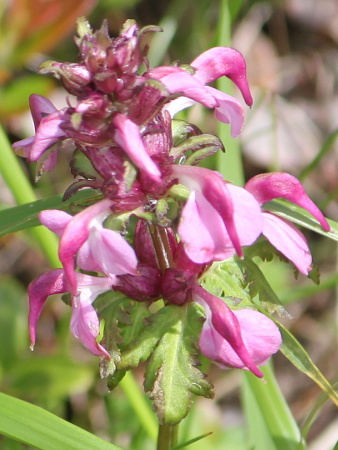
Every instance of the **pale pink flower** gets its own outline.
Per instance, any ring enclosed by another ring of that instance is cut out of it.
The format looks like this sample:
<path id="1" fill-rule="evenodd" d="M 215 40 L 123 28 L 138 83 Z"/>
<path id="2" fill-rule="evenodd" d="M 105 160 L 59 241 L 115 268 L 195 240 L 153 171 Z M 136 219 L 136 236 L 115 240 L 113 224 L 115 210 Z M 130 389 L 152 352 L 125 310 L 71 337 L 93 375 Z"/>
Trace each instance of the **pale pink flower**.
<path id="1" fill-rule="evenodd" d="M 276 172 L 258 175 L 249 180 L 245 187 L 255 198 L 260 205 L 277 198 L 283 198 L 307 210 L 311 215 L 317 219 L 325 231 L 329 231 L 330 227 L 325 218 L 318 208 L 307 195 L 301 183 L 294 177 L 286 173 Z M 268 239 L 270 243 L 293 263 L 301 273 L 307 275 L 311 269 L 312 257 L 306 240 L 304 236 L 295 225 L 267 211 L 262 211 L 263 219 L 263 235 Z"/>
<path id="2" fill-rule="evenodd" d="M 205 168 L 181 165 L 174 165 L 173 170 L 173 176 L 182 184 L 190 189 L 190 195 L 182 211 L 178 231 L 181 239 L 184 244 L 186 253 L 192 261 L 201 264 L 216 260 L 223 260 L 232 256 L 236 253 L 241 256 L 243 254 L 241 247 L 250 245 L 255 241 L 262 231 L 262 215 L 258 204 L 251 194 L 241 188 L 226 183 L 220 174 Z"/>
<path id="3" fill-rule="evenodd" d="M 227 306 L 225 302 L 209 293 L 200 286 L 196 285 L 192 288 L 192 300 L 203 305 L 206 317 L 199 340 L 199 346 L 202 354 L 217 364 L 221 369 L 234 368 L 249 370 L 258 377 L 263 377 L 263 373 L 257 367 L 265 364 L 273 354 L 277 352 L 282 343 L 281 336 L 278 328 L 273 321 L 261 313 L 250 309 L 232 310 Z"/>
<path id="4" fill-rule="evenodd" d="M 115 279 L 111 277 L 96 277 L 75 273 L 77 290 L 72 299 L 72 313 L 70 329 L 74 336 L 79 339 L 88 350 L 95 355 L 110 359 L 110 355 L 104 347 L 97 342 L 99 334 L 99 320 L 96 312 L 92 305 L 92 303 L 98 295 L 111 289 Z M 36 329 L 38 320 L 48 296 L 55 294 L 65 293 L 72 290 L 63 269 L 56 269 L 41 275 L 30 284 L 28 289 L 29 299 L 29 332 L 33 350 L 36 340 Z"/>

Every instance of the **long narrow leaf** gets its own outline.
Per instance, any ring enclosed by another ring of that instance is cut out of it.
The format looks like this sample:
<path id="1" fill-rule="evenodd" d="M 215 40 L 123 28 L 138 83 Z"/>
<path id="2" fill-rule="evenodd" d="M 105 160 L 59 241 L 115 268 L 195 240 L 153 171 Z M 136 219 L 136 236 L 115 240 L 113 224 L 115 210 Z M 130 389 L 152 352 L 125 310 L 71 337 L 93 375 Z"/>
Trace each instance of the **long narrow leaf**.
<path id="1" fill-rule="evenodd" d="M 332 220 L 328 220 L 329 225 L 330 223 L 331 231 L 327 232 L 323 230 L 318 222 L 306 211 L 302 208 L 296 205 L 284 202 L 280 200 L 274 200 L 270 202 L 265 204 L 264 208 L 273 213 L 300 226 L 306 228 L 333 240 L 338 241 L 338 223 Z"/>
<path id="2" fill-rule="evenodd" d="M 15 207 L 10 208 L 0 211 L 0 237 L 9 233 L 40 225 L 38 218 L 38 214 L 42 211 L 48 209 L 57 209 L 69 211 L 70 205 L 77 203 L 94 200 L 100 195 L 96 191 L 90 190 L 81 191 L 66 201 L 62 201 L 62 196 L 60 195 L 36 201 Z"/>
<path id="3" fill-rule="evenodd" d="M 62 449 L 73 450 L 116 450 L 121 448 L 102 440 L 82 429 L 46 411 L 41 408 L 5 394 L 0 393 L 0 433 L 6 436 L 43 450 L 58 450 Z"/>
<path id="4" fill-rule="evenodd" d="M 262 369 L 266 383 L 262 382 L 262 380 L 257 378 L 251 373 L 246 373 L 245 377 L 256 400 L 258 406 L 267 428 L 276 448 L 286 450 L 297 450 L 301 441 L 301 433 L 281 392 L 278 385 L 270 365 L 267 365 Z"/>
<path id="5" fill-rule="evenodd" d="M 282 353 L 294 364 L 296 368 L 304 373 L 316 383 L 338 407 L 338 393 L 313 362 L 304 348 L 292 334 L 282 325 L 276 321 L 275 321 L 279 327 L 283 338 L 283 344 L 281 348 Z"/>

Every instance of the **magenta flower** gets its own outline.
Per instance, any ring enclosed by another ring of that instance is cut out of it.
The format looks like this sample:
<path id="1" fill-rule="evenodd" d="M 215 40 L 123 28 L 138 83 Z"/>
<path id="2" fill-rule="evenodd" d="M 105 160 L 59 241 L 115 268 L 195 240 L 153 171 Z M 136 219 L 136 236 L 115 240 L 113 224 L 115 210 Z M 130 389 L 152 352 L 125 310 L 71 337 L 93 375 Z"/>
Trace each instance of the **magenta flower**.
<path id="1" fill-rule="evenodd" d="M 29 288 L 30 309 L 29 318 L 30 337 L 34 346 L 36 338 L 36 325 L 47 296 L 59 293 L 71 292 L 72 296 L 71 302 L 72 306 L 71 331 L 93 354 L 109 358 L 109 354 L 96 340 L 99 333 L 99 320 L 92 304 L 98 295 L 111 289 L 118 282 L 117 275 L 128 274 L 136 274 L 138 262 L 134 251 L 125 239 L 118 233 L 103 227 L 104 220 L 111 212 L 110 207 L 113 201 L 107 200 L 102 200 L 79 213 L 73 217 L 65 212 L 57 210 L 47 210 L 40 213 L 40 220 L 43 224 L 60 237 L 59 256 L 64 269 L 58 269 L 42 275 L 32 282 Z M 87 271 L 99 272 L 105 275 L 96 277 L 83 274 L 75 271 L 75 261 L 78 268 Z"/>
<path id="2" fill-rule="evenodd" d="M 241 131 L 243 127 L 245 114 L 243 107 L 237 100 L 229 95 L 211 87 L 205 85 L 225 75 L 234 82 L 241 91 L 245 101 L 250 107 L 252 104 L 252 99 L 246 76 L 246 66 L 245 61 L 241 53 L 232 48 L 222 47 L 216 47 L 206 51 L 200 55 L 191 63 L 191 67 L 197 70 L 192 74 L 179 67 L 165 66 L 152 69 L 145 74 L 146 77 L 155 78 L 161 81 L 171 94 L 180 94 L 185 96 L 172 101 L 169 105 L 165 107 L 173 116 L 179 111 L 188 107 L 197 102 L 201 103 L 209 108 L 215 109 L 215 115 L 218 120 L 231 125 L 232 133 L 232 137 L 236 137 Z"/>
<path id="3" fill-rule="evenodd" d="M 238 368 L 249 370 L 257 376 L 262 377 L 262 373 L 257 367 L 265 364 L 273 354 L 277 352 L 282 342 L 280 333 L 275 323 L 263 314 L 252 309 L 231 310 L 224 301 L 211 294 L 198 284 L 198 278 L 205 270 L 205 266 L 192 262 L 184 253 L 182 245 L 178 244 L 175 253 L 174 263 L 175 267 L 167 269 L 163 274 L 161 287 L 164 300 L 170 303 L 181 305 L 190 302 L 196 302 L 203 306 L 206 317 L 199 340 L 199 346 L 202 354 L 219 365 L 222 369 L 231 368 Z"/>
<path id="4" fill-rule="evenodd" d="M 76 273 L 76 280 L 77 290 L 72 299 L 72 313 L 70 329 L 74 336 L 79 339 L 88 350 L 95 355 L 110 359 L 109 353 L 97 341 L 99 333 L 99 320 L 96 312 L 92 305 L 92 303 L 98 295 L 111 289 L 114 282 L 114 278 L 106 277 L 97 277 Z M 71 288 L 63 269 L 56 269 L 41 275 L 30 284 L 28 289 L 29 299 L 29 332 L 33 350 L 36 340 L 36 329 L 38 320 L 44 305 L 48 296 L 55 294 L 70 292 Z"/>
<path id="5" fill-rule="evenodd" d="M 249 180 L 245 187 L 256 199 L 261 206 L 275 198 L 284 198 L 307 210 L 311 215 L 317 219 L 325 231 L 329 231 L 330 227 L 325 218 L 318 208 L 307 195 L 301 183 L 294 177 L 286 173 L 281 173 L 278 172 L 258 175 Z M 311 267 L 312 259 L 310 251 L 304 235 L 291 223 L 267 211 L 261 211 L 264 219 L 263 226 L 263 235 L 268 239 L 270 243 L 293 263 L 301 273 L 307 275 Z"/>
<path id="6" fill-rule="evenodd" d="M 30 107 L 35 128 L 36 134 L 32 137 L 24 139 L 13 144 L 13 148 L 17 154 L 26 158 L 30 161 L 38 161 L 47 150 L 51 150 L 49 154 L 45 158 L 42 164 L 42 171 L 50 171 L 55 167 L 57 155 L 58 146 L 61 145 L 61 140 L 65 138 L 65 134 L 61 127 L 61 125 L 65 119 L 65 111 L 56 109 L 52 103 L 46 98 L 36 94 L 32 94 L 29 99 Z"/>
<path id="7" fill-rule="evenodd" d="M 111 212 L 110 207 L 113 202 L 107 199 L 99 202 L 85 209 L 76 215 L 72 216 L 62 211 L 56 210 L 48 210 L 40 213 L 40 221 L 48 228 L 57 234 L 61 237 L 59 248 L 59 256 L 65 272 L 66 277 L 72 292 L 75 293 L 77 289 L 75 266 L 75 260 L 78 267 L 83 270 L 100 272 L 108 276 L 130 273 L 135 273 L 137 265 L 137 258 L 132 248 L 124 238 L 117 232 L 103 227 L 103 222 Z"/>
<path id="8" fill-rule="evenodd" d="M 139 127 L 125 116 L 121 114 L 117 114 L 113 119 L 113 123 L 116 128 L 114 136 L 115 141 L 127 154 L 130 159 L 142 172 L 146 174 L 152 179 L 158 183 L 161 183 L 161 173 L 159 169 L 148 153 L 142 139 Z"/>
<path id="9" fill-rule="evenodd" d="M 261 313 L 250 309 L 232 310 L 227 306 L 225 302 L 209 293 L 201 287 L 197 285 L 193 287 L 193 301 L 201 304 L 204 308 L 206 319 L 199 340 L 199 346 L 202 353 L 217 364 L 221 369 L 234 368 L 249 370 L 258 377 L 263 377 L 263 373 L 257 367 L 265 364 L 273 354 L 277 352 L 282 343 L 280 332 L 274 322 Z"/>
<path id="10" fill-rule="evenodd" d="M 191 193 L 182 211 L 178 230 L 180 237 L 184 244 L 186 253 L 192 261 L 201 264 L 216 260 L 224 260 L 236 254 L 243 255 L 241 246 L 250 245 L 255 241 L 262 231 L 262 215 L 258 204 L 251 194 L 241 188 L 227 184 L 219 173 L 204 168 L 181 165 L 174 165 L 173 170 L 173 176 L 177 178 L 178 182 L 188 187 Z"/>

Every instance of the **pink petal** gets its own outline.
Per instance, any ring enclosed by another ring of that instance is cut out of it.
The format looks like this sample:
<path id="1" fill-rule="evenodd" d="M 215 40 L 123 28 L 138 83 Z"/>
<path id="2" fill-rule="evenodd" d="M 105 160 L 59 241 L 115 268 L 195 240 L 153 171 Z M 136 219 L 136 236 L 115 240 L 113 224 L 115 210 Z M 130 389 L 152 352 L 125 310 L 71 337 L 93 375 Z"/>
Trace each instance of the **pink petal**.
<path id="1" fill-rule="evenodd" d="M 246 64 L 242 54 L 233 48 L 223 47 L 214 47 L 199 55 L 191 64 L 191 66 L 197 69 L 197 70 L 194 76 L 205 85 L 223 76 L 225 76 L 232 80 L 238 87 L 241 91 L 244 99 L 247 104 L 251 106 L 253 102 L 246 76 Z"/>
<path id="2" fill-rule="evenodd" d="M 51 114 L 50 114 L 42 119 L 36 131 L 34 142 L 30 153 L 28 159 L 33 162 L 38 160 L 43 154 L 46 151 L 53 145 L 65 136 L 64 132 L 60 126 L 64 122 L 63 115 L 62 111 L 57 111 Z"/>
<path id="3" fill-rule="evenodd" d="M 242 130 L 244 123 L 245 116 L 245 112 L 241 104 L 235 98 L 209 86 L 209 90 L 217 101 L 218 105 L 215 109 L 215 117 L 220 121 L 224 123 L 229 123 L 231 126 L 231 136 L 234 138 L 238 136 Z"/>
<path id="4" fill-rule="evenodd" d="M 206 320 L 204 324 L 200 338 L 200 349 L 204 355 L 217 362 L 223 364 L 227 364 L 226 360 L 222 352 L 222 339 L 225 340 L 238 358 L 242 367 L 251 370 L 257 377 L 263 377 L 263 375 L 252 358 L 244 341 L 241 332 L 241 327 L 236 316 L 226 304 L 226 303 L 206 291 L 200 286 L 193 286 L 193 301 L 200 303 L 205 308 Z"/>
<path id="5" fill-rule="evenodd" d="M 233 311 L 237 319 L 240 328 L 243 341 L 251 359 L 255 365 L 260 366 L 264 365 L 274 353 L 276 353 L 282 344 L 280 332 L 274 323 L 264 315 L 256 311 L 246 309 Z M 232 368 L 238 368 L 248 370 L 248 368 L 232 347 L 230 343 L 221 336 L 215 329 L 210 322 L 203 327 L 200 339 L 200 349 L 202 353 L 215 362 L 223 369 Z"/>
<path id="6" fill-rule="evenodd" d="M 263 224 L 263 218 L 260 206 L 253 196 L 243 188 L 231 184 L 227 184 L 227 188 L 230 194 L 234 206 L 234 210 L 233 214 L 235 226 L 239 237 L 241 246 L 247 246 L 253 244 L 262 232 Z"/>
<path id="7" fill-rule="evenodd" d="M 96 223 L 89 236 L 88 241 L 80 249 L 77 260 L 79 267 L 85 270 L 95 270 L 110 276 L 114 275 L 131 274 L 136 274 L 138 262 L 134 250 L 122 236 L 118 232 L 104 228 Z"/>
<path id="8" fill-rule="evenodd" d="M 155 68 L 147 72 L 147 77 L 159 80 L 168 90 L 172 94 L 180 94 L 204 105 L 209 108 L 213 108 L 216 106 L 216 102 L 213 96 L 205 86 L 193 75 L 181 68 L 172 66 L 161 67 Z"/>
<path id="9" fill-rule="evenodd" d="M 213 260 L 224 260 L 234 255 L 235 250 L 223 220 L 219 213 L 205 197 L 203 194 L 197 191 L 193 191 L 189 197 L 182 211 L 178 229 L 180 237 L 184 245 L 186 254 L 193 261 L 200 264 L 209 262 Z M 234 206 L 233 215 L 235 227 L 240 241 L 240 246 L 251 245 L 262 232 L 263 220 L 262 214 L 259 206 L 254 197 L 242 188 L 228 184 L 227 186 Z"/>
<path id="10" fill-rule="evenodd" d="M 74 216 L 71 221 L 67 224 L 60 241 L 59 252 L 59 256 L 70 284 L 72 293 L 75 294 L 76 290 L 76 280 L 74 264 L 75 262 L 75 257 L 81 247 L 87 240 L 90 234 L 91 229 L 90 226 L 91 222 L 98 216 L 103 213 L 109 214 L 110 208 L 112 201 L 108 199 L 105 199 L 87 208 Z"/>
<path id="11" fill-rule="evenodd" d="M 303 272 L 306 276 L 311 268 L 312 257 L 304 235 L 291 223 L 268 212 L 264 212 L 263 215 L 264 219 L 263 230 L 264 235 L 275 248 L 276 248 L 294 264 L 302 274 Z"/>
<path id="12" fill-rule="evenodd" d="M 161 173 L 157 166 L 146 151 L 140 133 L 139 127 L 125 116 L 122 114 L 116 114 L 113 120 L 113 123 L 116 128 L 114 138 L 116 142 L 127 154 L 130 159 L 138 168 L 146 173 L 153 180 L 159 184 L 161 181 Z"/>
<path id="13" fill-rule="evenodd" d="M 48 98 L 41 96 L 37 94 L 31 94 L 29 100 L 30 108 L 35 127 L 37 129 L 41 121 L 45 116 L 53 113 L 57 111 L 57 110 L 50 100 Z"/>
<path id="14" fill-rule="evenodd" d="M 175 165 L 173 168 L 173 174 L 178 178 L 178 182 L 186 186 L 192 191 L 201 192 L 205 198 L 215 209 L 219 213 L 225 225 L 233 246 L 239 256 L 242 256 L 242 251 L 234 220 L 234 207 L 227 185 L 220 174 L 211 170 L 199 167 L 179 165 Z"/>
<path id="15" fill-rule="evenodd" d="M 273 199 L 282 197 L 305 209 L 319 221 L 325 231 L 329 231 L 330 227 L 325 218 L 318 208 L 307 195 L 301 183 L 294 177 L 286 173 L 278 172 L 273 173 L 261 174 L 249 180 L 245 187 L 248 191 L 252 193 L 257 200 L 261 204 L 271 201 Z"/>
<path id="16" fill-rule="evenodd" d="M 208 263 L 214 260 L 223 260 L 232 256 L 235 251 L 225 227 L 222 218 L 212 205 L 207 201 L 201 193 L 196 192 L 192 192 L 182 211 L 178 230 L 181 240 L 184 244 L 184 248 L 187 255 L 192 261 L 199 264 Z"/>
<path id="17" fill-rule="evenodd" d="M 63 211 L 59 210 L 46 210 L 39 213 L 39 218 L 40 222 L 50 230 L 56 234 L 61 237 L 66 226 L 72 219 L 71 215 Z"/>
<path id="18" fill-rule="evenodd" d="M 48 172 L 53 170 L 55 167 L 57 162 L 57 158 L 58 154 L 57 149 L 53 150 L 50 150 L 43 155 L 37 162 L 37 174 L 39 175 L 44 172 Z"/>
<path id="19" fill-rule="evenodd" d="M 32 146 L 34 142 L 35 137 L 33 136 L 34 137 L 29 137 L 22 140 L 16 142 L 12 144 L 12 147 L 15 153 L 20 156 L 26 158 L 28 158 L 31 152 Z"/>
<path id="20" fill-rule="evenodd" d="M 99 335 L 100 324 L 97 314 L 91 303 L 94 301 L 98 294 L 105 291 L 107 289 L 95 289 L 95 286 L 80 289 L 80 293 L 74 299 L 72 305 L 72 314 L 70 328 L 74 336 L 79 339 L 82 343 L 92 354 L 110 359 L 110 356 L 106 349 L 97 342 L 97 338 Z"/>
<path id="21" fill-rule="evenodd" d="M 179 97 L 175 99 L 164 105 L 163 111 L 168 111 L 170 115 L 172 118 L 179 112 L 197 103 L 193 100 L 186 97 Z"/>
<path id="22" fill-rule="evenodd" d="M 41 275 L 32 282 L 28 287 L 29 303 L 29 331 L 32 347 L 34 347 L 36 340 L 36 329 L 38 320 L 44 305 L 48 296 L 59 293 L 64 293 L 69 291 L 69 286 L 65 277 L 63 269 L 56 269 Z"/>

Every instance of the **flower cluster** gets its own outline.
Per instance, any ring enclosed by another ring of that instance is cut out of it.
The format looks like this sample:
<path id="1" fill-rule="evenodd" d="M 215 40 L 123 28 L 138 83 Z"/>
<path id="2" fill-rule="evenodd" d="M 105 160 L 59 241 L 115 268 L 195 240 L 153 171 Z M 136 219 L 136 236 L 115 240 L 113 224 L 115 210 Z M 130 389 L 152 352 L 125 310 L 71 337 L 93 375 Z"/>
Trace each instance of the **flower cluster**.
<path id="1" fill-rule="evenodd" d="M 40 213 L 40 222 L 60 237 L 59 256 L 63 267 L 42 275 L 29 286 L 30 308 L 29 321 L 31 342 L 35 345 L 37 321 L 47 297 L 52 294 L 70 292 L 72 309 L 71 331 L 93 354 L 109 359 L 109 351 L 98 340 L 100 324 L 93 302 L 103 292 L 118 291 L 132 299 L 149 305 L 162 298 L 164 306 L 197 303 L 203 308 L 205 317 L 198 343 L 200 352 L 223 368 L 235 367 L 249 370 L 259 377 L 264 376 L 259 369 L 281 346 L 281 335 L 273 321 L 253 308 L 231 309 L 224 300 L 213 295 L 204 288 L 201 281 L 214 261 L 222 261 L 235 256 L 243 257 L 243 247 L 252 245 L 262 235 L 303 273 L 307 274 L 311 266 L 311 255 L 305 238 L 294 225 L 264 210 L 264 204 L 275 198 L 283 198 L 305 208 L 327 231 L 330 227 L 322 214 L 306 194 L 299 181 L 284 172 L 259 175 L 248 181 L 244 188 L 227 183 L 219 173 L 196 165 L 204 158 L 221 149 L 223 145 L 215 136 L 204 134 L 194 125 L 173 119 L 177 112 L 197 102 L 214 110 L 217 119 L 230 124 L 233 138 L 241 132 L 244 120 L 244 110 L 240 101 L 207 85 L 222 76 L 228 77 L 240 90 L 246 103 L 251 106 L 252 100 L 246 77 L 245 61 L 240 53 L 231 48 L 216 47 L 204 52 L 188 65 L 178 65 L 149 68 L 142 39 L 146 33 L 159 30 L 155 27 L 140 28 L 132 21 L 127 21 L 120 35 L 114 39 L 109 37 L 107 23 L 94 33 L 85 20 L 79 19 L 77 43 L 80 56 L 79 63 L 59 63 L 50 61 L 42 65 L 41 72 L 58 77 L 70 95 L 67 107 L 57 110 L 49 100 L 37 95 L 31 95 L 30 104 L 36 131 L 34 136 L 13 144 L 15 151 L 31 161 L 38 162 L 38 173 L 49 171 L 55 167 L 58 151 L 63 147 L 73 152 L 71 170 L 76 179 L 64 196 L 70 197 L 81 188 L 92 188 L 101 191 L 101 200 L 73 216 L 57 209 Z M 133 227 L 133 243 L 125 238 L 126 230 Z"/>

